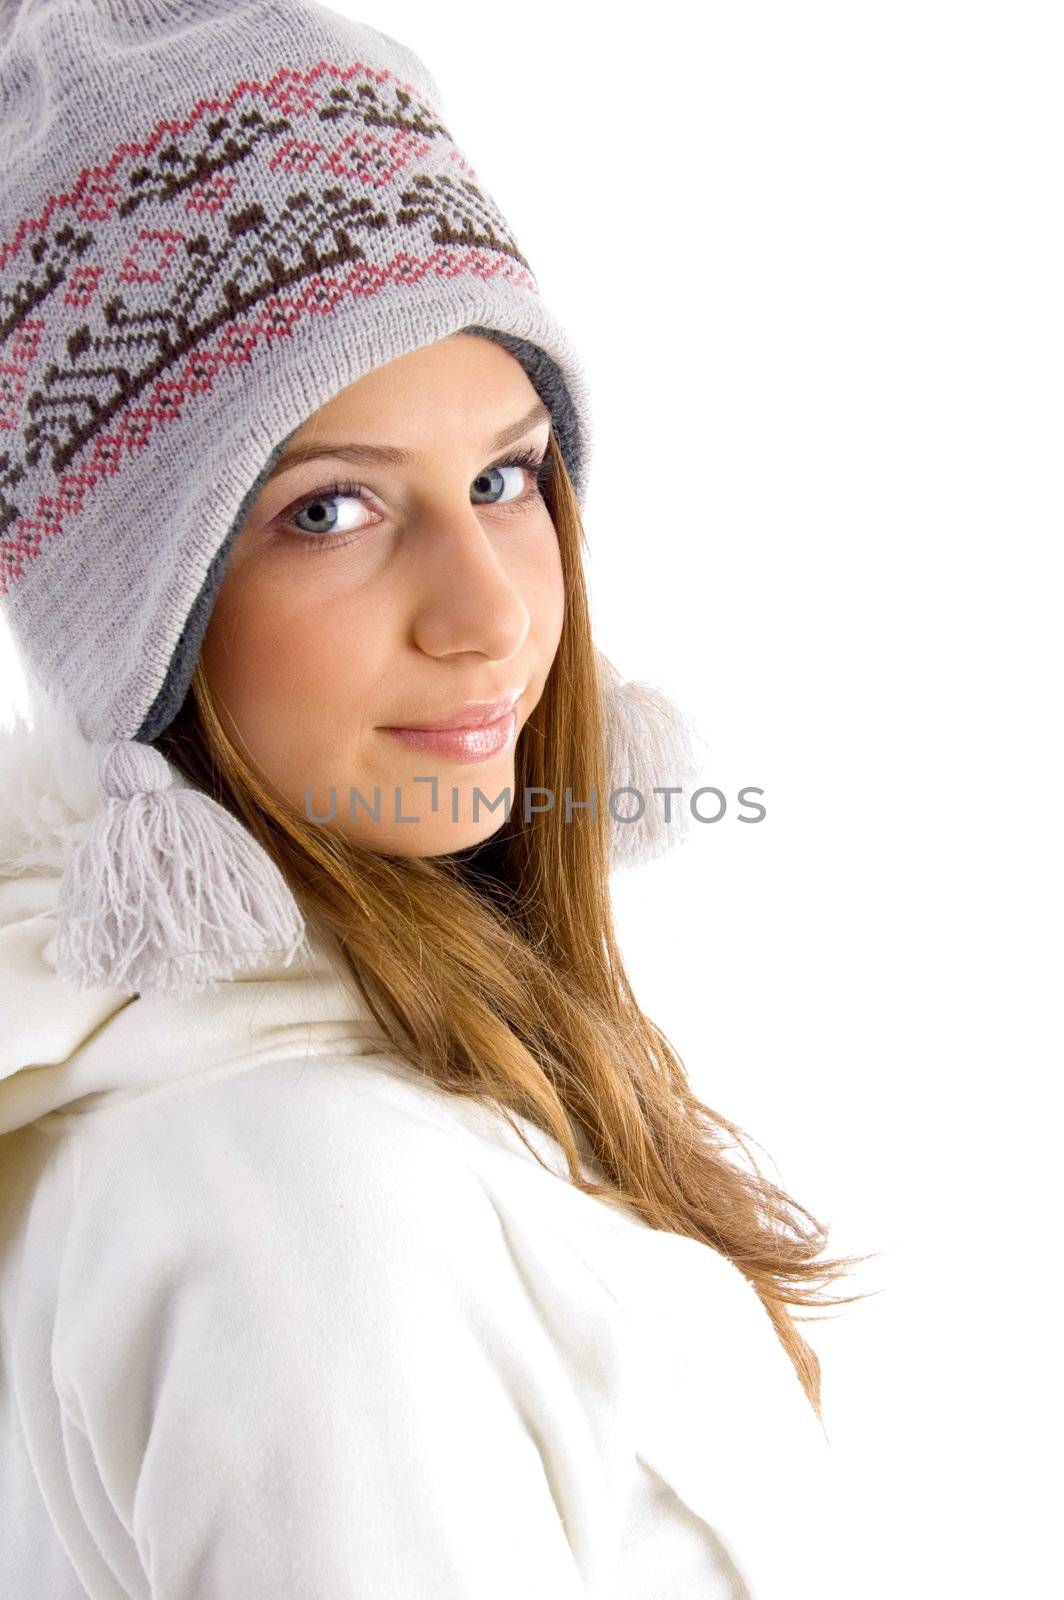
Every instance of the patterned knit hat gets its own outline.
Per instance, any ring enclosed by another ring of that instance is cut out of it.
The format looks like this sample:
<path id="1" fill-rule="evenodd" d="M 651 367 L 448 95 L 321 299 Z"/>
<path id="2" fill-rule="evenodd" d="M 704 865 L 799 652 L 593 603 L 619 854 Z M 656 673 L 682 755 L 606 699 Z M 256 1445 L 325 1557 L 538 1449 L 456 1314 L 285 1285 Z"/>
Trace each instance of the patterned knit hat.
<path id="1" fill-rule="evenodd" d="M 303 950 L 304 922 L 278 870 L 241 822 L 180 776 L 152 745 L 183 705 L 232 543 L 286 442 L 312 412 L 376 365 L 461 330 L 501 343 L 521 364 L 545 405 L 579 500 L 585 502 L 590 435 L 587 384 L 568 335 L 547 308 L 510 228 L 444 125 L 439 88 L 415 53 L 386 35 L 303 0 L 8 0 L 0 37 L 0 533 L 0 599 L 31 681 L 72 710 L 85 737 L 98 742 L 106 808 L 65 870 L 60 897 L 59 971 L 76 983 L 176 991 L 232 974 L 267 953 Z M 613 785 L 685 783 L 693 773 L 689 728 L 662 694 L 620 680 L 601 656 Z M 658 855 L 683 829 L 657 825 L 648 807 L 638 826 L 615 822 L 615 862 Z"/>

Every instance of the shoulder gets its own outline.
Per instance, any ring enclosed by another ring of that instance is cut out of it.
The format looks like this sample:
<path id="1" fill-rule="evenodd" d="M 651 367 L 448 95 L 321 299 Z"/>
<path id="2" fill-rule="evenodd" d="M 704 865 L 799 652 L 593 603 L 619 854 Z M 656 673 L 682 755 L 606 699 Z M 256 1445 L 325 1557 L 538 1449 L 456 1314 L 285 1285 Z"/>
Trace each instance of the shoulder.
<path id="1" fill-rule="evenodd" d="M 384 1057 L 302 1057 L 297 1054 L 260 1066 L 122 1107 L 114 1117 L 89 1118 L 79 1141 L 78 1214 L 98 1239 L 123 1237 L 134 1251 L 168 1249 L 189 1259 L 226 1251 L 242 1271 L 254 1271 L 265 1239 L 298 1270 L 320 1250 L 332 1249 L 370 1269 L 386 1252 L 395 1261 L 446 1262 L 453 1271 L 475 1250 L 498 1250 L 502 1232 L 494 1206 L 478 1175 L 474 1139 L 441 1108 L 442 1091 L 416 1081 Z"/>
<path id="2" fill-rule="evenodd" d="M 164 1350 L 188 1397 L 206 1379 L 244 1408 L 264 1384 L 285 1392 L 290 1412 L 308 1403 L 301 1386 L 312 1371 L 330 1373 L 327 1389 L 362 1407 L 380 1405 L 383 1431 L 394 1408 L 455 1408 L 447 1432 L 460 1425 L 465 1402 L 495 1408 L 502 1432 L 532 1395 L 562 1441 L 583 1424 L 577 1398 L 590 1384 L 597 1394 L 619 1394 L 622 1334 L 614 1302 L 509 1193 L 498 1194 L 473 1155 L 475 1137 L 432 1117 L 432 1097 L 390 1098 L 358 1062 L 292 1060 L 163 1100 L 81 1136 L 78 1186 L 60 1274 L 55 1378 L 74 1417 L 84 1416 L 85 1397 L 130 1383 L 138 1372 L 149 1385 Z"/>
<path id="3" fill-rule="evenodd" d="M 177 1096 L 153 1097 L 140 1113 L 130 1108 L 78 1136 L 80 1174 L 62 1266 L 63 1344 L 83 1372 L 118 1331 L 119 1307 L 129 1314 L 122 1340 L 152 1344 L 176 1319 L 223 1325 L 257 1354 L 272 1352 L 283 1362 L 324 1358 L 339 1327 L 403 1387 L 414 1372 L 438 1371 L 441 1340 L 454 1373 L 485 1358 L 539 1386 L 550 1372 L 558 1393 L 571 1394 L 593 1374 L 606 1390 L 616 1382 L 623 1331 L 615 1297 L 562 1230 L 541 1186 L 525 1186 L 516 1175 L 534 1164 L 513 1155 L 514 1178 L 503 1177 L 475 1132 L 448 1120 L 445 1091 L 417 1083 L 363 1058 L 275 1062 Z M 544 1173 L 546 1187 L 564 1186 Z"/>
<path id="4" fill-rule="evenodd" d="M 75 1226 L 66 1244 L 50 1370 L 55 1387 L 126 1527 L 168 1578 L 168 1594 L 199 1595 L 208 1570 L 222 1592 L 495 1595 L 502 1588 L 532 1595 L 585 1592 L 574 1551 L 613 1537 L 607 1491 L 625 1478 L 626 1433 L 614 1425 L 623 1400 L 622 1367 L 606 1328 L 587 1316 L 555 1315 L 554 1269 L 509 1237 L 464 1139 L 431 1114 L 431 1099 L 390 1097 L 360 1061 L 291 1060 L 149 1104 L 83 1130 Z"/>

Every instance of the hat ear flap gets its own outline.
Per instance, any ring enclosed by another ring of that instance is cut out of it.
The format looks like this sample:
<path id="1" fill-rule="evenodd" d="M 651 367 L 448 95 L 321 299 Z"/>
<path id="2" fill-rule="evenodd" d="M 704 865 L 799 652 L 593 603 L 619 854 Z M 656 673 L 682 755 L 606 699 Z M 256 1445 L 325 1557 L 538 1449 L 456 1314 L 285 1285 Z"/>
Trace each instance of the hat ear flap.
<path id="1" fill-rule="evenodd" d="M 692 826 L 690 798 L 702 771 L 694 742 L 703 743 L 694 725 L 661 690 L 643 682 L 625 681 L 610 661 L 597 651 L 605 734 L 610 814 L 610 863 L 613 870 L 656 858 L 690 834 Z"/>

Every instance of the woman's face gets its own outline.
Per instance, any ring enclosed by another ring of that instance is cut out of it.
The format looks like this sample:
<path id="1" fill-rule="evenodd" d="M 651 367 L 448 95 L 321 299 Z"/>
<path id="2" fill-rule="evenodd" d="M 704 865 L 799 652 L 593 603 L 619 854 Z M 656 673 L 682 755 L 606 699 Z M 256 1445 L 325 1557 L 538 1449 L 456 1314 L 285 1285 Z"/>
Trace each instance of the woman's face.
<path id="1" fill-rule="evenodd" d="M 538 462 L 546 452 L 550 418 L 519 363 L 501 345 L 473 335 L 455 334 L 376 368 L 318 409 L 294 434 L 237 535 L 203 643 L 204 666 L 231 732 L 274 789 L 300 810 L 368 848 L 399 856 L 430 856 L 468 847 L 499 831 L 508 803 L 516 808 L 514 757 L 517 736 L 540 697 L 560 639 L 565 599 L 556 532 L 532 467 L 504 463 L 527 450 Z M 467 701 L 512 701 L 514 715 L 476 735 L 451 733 L 447 749 L 390 730 L 462 718 Z M 474 788 L 483 796 L 474 816 Z"/>

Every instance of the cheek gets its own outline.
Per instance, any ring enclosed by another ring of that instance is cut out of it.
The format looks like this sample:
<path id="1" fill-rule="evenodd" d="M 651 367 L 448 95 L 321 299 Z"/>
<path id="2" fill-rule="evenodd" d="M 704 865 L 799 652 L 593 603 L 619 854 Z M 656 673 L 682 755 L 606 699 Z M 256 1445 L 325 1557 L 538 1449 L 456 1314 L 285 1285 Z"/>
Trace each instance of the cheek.
<path id="1" fill-rule="evenodd" d="M 337 740 L 348 754 L 360 741 L 359 707 L 370 705 L 365 689 L 378 675 L 380 610 L 323 590 L 320 584 L 280 582 L 248 580 L 219 595 L 203 646 L 204 663 L 214 690 L 264 774 L 290 796 L 316 777 L 319 767 L 334 757 Z"/>
<path id="2" fill-rule="evenodd" d="M 545 538 L 526 593 L 533 629 L 542 649 L 552 660 L 560 639 L 564 619 L 565 601 L 565 584 L 560 550 L 552 524 L 549 538 Z M 549 660 L 544 662 L 544 667 L 549 667 Z"/>

